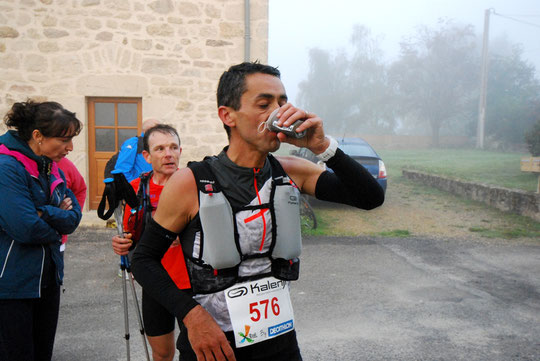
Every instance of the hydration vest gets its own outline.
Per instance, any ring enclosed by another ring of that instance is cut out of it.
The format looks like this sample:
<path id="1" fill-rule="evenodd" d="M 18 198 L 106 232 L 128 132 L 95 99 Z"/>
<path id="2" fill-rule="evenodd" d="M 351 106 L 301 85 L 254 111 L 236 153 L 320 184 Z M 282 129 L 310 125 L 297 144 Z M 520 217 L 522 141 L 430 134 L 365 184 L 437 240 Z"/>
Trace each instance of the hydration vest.
<path id="1" fill-rule="evenodd" d="M 153 175 L 153 171 L 140 174 L 140 181 L 136 196 L 138 201 L 139 206 L 135 209 L 132 209 L 128 218 L 128 228 L 132 234 L 132 238 L 133 243 L 129 250 L 134 249 L 144 231 L 146 225 L 152 218 L 152 213 L 154 210 L 150 201 L 150 180 Z"/>
<path id="2" fill-rule="evenodd" d="M 269 154 L 268 158 L 271 168 L 271 187 L 268 201 L 255 205 L 248 205 L 236 208 L 232 206 L 212 170 L 207 158 L 201 162 L 191 162 L 187 165 L 193 172 L 198 187 L 199 211 L 193 222 L 195 222 L 195 233 L 187 237 L 182 233 L 180 237 L 193 292 L 197 294 L 207 294 L 221 291 L 239 282 L 273 276 L 282 280 L 297 280 L 299 275 L 299 258 L 301 251 L 301 237 L 299 208 L 300 192 L 275 158 Z M 245 252 L 246 246 L 253 246 L 253 241 L 249 241 L 249 232 L 245 227 L 238 227 L 239 222 L 248 222 L 257 217 L 263 218 L 264 230 L 260 249 Z M 256 267 L 260 267 L 262 271 L 246 276 L 239 274 L 241 263 L 256 259 L 261 261 L 253 261 Z M 267 223 L 264 218 L 265 214 L 270 216 L 271 225 L 270 238 L 265 241 Z M 240 220 L 239 212 L 253 214 L 249 217 Z M 264 242 L 271 242 L 263 248 Z M 270 267 L 265 267 L 269 263 Z"/>

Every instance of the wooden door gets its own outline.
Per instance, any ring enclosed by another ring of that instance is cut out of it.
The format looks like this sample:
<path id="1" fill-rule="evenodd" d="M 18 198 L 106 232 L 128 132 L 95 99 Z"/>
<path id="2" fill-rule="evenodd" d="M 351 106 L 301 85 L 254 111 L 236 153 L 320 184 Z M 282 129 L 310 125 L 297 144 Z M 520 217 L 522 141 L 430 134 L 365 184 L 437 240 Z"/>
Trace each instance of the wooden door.
<path id="1" fill-rule="evenodd" d="M 87 98 L 88 112 L 89 190 L 89 205 L 90 209 L 97 209 L 104 189 L 104 169 L 106 164 L 110 157 L 120 150 L 122 143 L 127 139 L 140 134 L 142 121 L 142 100 L 139 98 L 99 98 Z"/>

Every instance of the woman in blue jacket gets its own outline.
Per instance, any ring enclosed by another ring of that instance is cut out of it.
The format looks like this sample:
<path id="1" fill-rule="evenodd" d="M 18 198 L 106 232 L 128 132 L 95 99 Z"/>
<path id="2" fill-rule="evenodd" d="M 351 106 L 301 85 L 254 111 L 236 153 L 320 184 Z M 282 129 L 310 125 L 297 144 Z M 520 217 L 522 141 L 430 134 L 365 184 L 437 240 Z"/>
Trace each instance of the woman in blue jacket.
<path id="1" fill-rule="evenodd" d="M 81 209 L 73 193 L 66 187 L 65 178 L 56 163 L 73 150 L 72 138 L 80 132 L 82 125 L 75 115 L 55 102 L 28 102 L 15 103 L 4 119 L 7 126 L 13 129 L 0 136 L 0 231 L 0 360 L 51 360 L 59 310 L 60 288 L 63 277 L 63 251 L 61 241 L 62 234 L 71 234 L 80 223 Z"/>

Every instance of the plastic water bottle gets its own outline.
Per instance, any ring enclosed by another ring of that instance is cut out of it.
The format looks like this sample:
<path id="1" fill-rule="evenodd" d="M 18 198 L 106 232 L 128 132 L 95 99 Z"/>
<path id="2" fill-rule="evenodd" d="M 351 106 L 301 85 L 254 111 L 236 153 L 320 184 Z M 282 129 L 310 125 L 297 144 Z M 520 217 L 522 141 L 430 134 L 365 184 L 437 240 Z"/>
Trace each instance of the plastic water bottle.
<path id="1" fill-rule="evenodd" d="M 199 214 L 203 231 L 203 260 L 215 269 L 221 269 L 233 267 L 240 263 L 241 258 L 236 246 L 234 235 L 234 221 L 231 207 L 227 199 L 221 192 L 215 193 L 206 193 L 200 192 L 200 205 Z"/>
<path id="2" fill-rule="evenodd" d="M 302 244 L 301 237 L 301 231 L 299 210 L 300 192 L 295 188 L 291 186 L 276 186 L 274 201 L 276 220 L 276 243 L 272 253 L 272 257 L 277 258 L 281 258 L 289 260 L 300 256 Z"/>

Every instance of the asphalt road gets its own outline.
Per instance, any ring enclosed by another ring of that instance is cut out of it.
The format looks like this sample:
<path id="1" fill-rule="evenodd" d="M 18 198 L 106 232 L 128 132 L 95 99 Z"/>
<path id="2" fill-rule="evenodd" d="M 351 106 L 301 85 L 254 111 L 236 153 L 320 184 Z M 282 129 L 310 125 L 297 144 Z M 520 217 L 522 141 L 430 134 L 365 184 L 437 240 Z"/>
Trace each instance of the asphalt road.
<path id="1" fill-rule="evenodd" d="M 451 239 L 332 238 L 328 237 L 304 238 L 300 280 L 292 285 L 292 296 L 299 342 L 305 360 L 540 360 L 540 241 L 517 242 L 500 240 L 478 241 Z M 62 297 L 61 312 L 53 360 L 59 361 L 88 360 L 126 360 L 126 344 L 124 336 L 121 278 L 117 276 L 118 260 L 110 248 L 110 238 L 115 231 L 107 229 L 81 228 L 70 238 L 66 252 L 65 292 Z M 130 303 L 131 361 L 145 360 L 134 310 Z"/>

